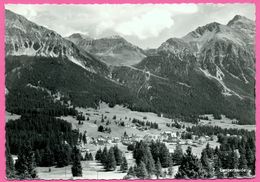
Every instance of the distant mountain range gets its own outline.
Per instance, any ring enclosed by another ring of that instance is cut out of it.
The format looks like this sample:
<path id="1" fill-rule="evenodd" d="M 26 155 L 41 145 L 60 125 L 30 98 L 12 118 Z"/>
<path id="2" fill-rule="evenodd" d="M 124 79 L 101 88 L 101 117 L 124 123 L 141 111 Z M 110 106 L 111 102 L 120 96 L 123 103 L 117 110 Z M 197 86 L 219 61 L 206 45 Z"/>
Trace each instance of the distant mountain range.
<path id="1" fill-rule="evenodd" d="M 96 106 L 100 100 L 107 102 L 112 106 L 116 104 L 123 104 L 131 109 L 161 113 L 174 117 L 186 116 L 210 113 L 224 114 L 229 117 L 238 119 L 241 124 L 255 124 L 254 88 L 255 84 L 255 23 L 245 17 L 237 15 L 225 25 L 214 22 L 198 28 L 181 38 L 169 38 L 156 49 L 150 50 L 144 50 L 130 43 L 120 36 L 115 36 L 97 39 L 76 33 L 64 38 L 55 32 L 29 21 L 24 17 L 6 10 L 6 70 L 7 110 L 14 112 L 20 102 L 26 102 L 30 106 L 32 96 L 24 93 L 30 89 L 48 93 L 51 97 L 58 93 L 63 96 L 59 99 L 70 100 L 74 106 Z M 25 96 L 19 98 L 19 94 Z M 32 108 L 36 106 L 31 104 Z"/>
<path id="2" fill-rule="evenodd" d="M 145 52 L 140 48 L 130 43 L 120 36 L 114 36 L 97 39 L 92 39 L 88 37 L 81 34 L 72 34 L 71 36 L 67 37 L 67 39 L 73 42 L 78 46 L 86 51 L 91 53 L 95 55 L 102 61 L 109 65 L 115 66 L 124 65 L 130 65 L 135 64 L 139 62 L 144 58 L 146 57 Z"/>

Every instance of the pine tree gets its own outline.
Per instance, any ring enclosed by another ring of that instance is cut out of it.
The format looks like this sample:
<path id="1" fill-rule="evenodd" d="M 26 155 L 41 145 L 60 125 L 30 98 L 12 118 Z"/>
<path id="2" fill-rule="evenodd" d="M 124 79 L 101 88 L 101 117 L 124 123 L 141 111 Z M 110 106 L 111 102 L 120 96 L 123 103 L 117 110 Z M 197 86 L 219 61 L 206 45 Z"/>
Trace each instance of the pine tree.
<path id="1" fill-rule="evenodd" d="M 136 176 L 141 179 L 146 179 L 148 177 L 148 173 L 146 169 L 145 163 L 141 161 L 139 165 L 137 167 L 136 172 Z"/>
<path id="2" fill-rule="evenodd" d="M 221 171 L 222 165 L 221 159 L 220 156 L 221 158 L 221 153 L 218 148 L 218 147 L 215 148 L 214 157 L 214 166 L 215 176 L 218 178 L 223 178 L 224 176 L 223 172 Z"/>
<path id="3" fill-rule="evenodd" d="M 84 160 L 87 161 L 89 160 L 89 153 L 87 151 L 85 154 Z"/>
<path id="4" fill-rule="evenodd" d="M 37 176 L 35 159 L 34 153 L 31 148 L 30 144 L 24 144 L 20 149 L 18 156 L 17 162 L 15 164 L 15 170 L 17 171 L 17 175 L 22 179 L 29 179 L 36 178 Z"/>
<path id="5" fill-rule="evenodd" d="M 36 164 L 38 167 L 41 163 L 41 159 L 42 161 L 41 156 L 41 155 L 38 149 L 36 149 L 35 154 L 35 158 Z"/>
<path id="6" fill-rule="evenodd" d="M 42 159 L 41 166 L 48 167 L 53 166 L 54 164 L 54 155 L 52 151 L 50 150 L 49 146 L 47 146 L 44 151 Z"/>
<path id="7" fill-rule="evenodd" d="M 96 152 L 95 159 L 96 160 L 100 161 L 102 156 L 102 152 L 101 148 Z"/>
<path id="8" fill-rule="evenodd" d="M 200 162 L 197 158 L 197 157 L 192 154 L 192 150 L 190 146 L 189 146 L 186 151 L 186 155 L 185 153 L 184 156 L 183 156 L 181 164 L 178 170 L 178 173 L 174 176 L 178 179 L 186 178 L 191 179 L 205 178 L 205 173 Z"/>
<path id="9" fill-rule="evenodd" d="M 254 171 L 255 165 L 255 157 L 253 151 L 252 152 L 251 148 L 247 147 L 246 150 L 246 156 L 247 164 L 250 170 L 251 170 L 251 174 L 254 175 L 254 173 L 255 169 Z"/>
<path id="10" fill-rule="evenodd" d="M 169 162 L 171 157 L 170 156 L 169 150 L 168 149 L 164 143 L 160 143 L 160 160 L 162 167 L 167 167 L 169 166 Z"/>
<path id="11" fill-rule="evenodd" d="M 146 165 L 146 167 L 148 174 L 149 177 L 154 174 L 155 168 L 155 163 L 151 153 L 149 149 L 150 148 L 146 148 L 146 152 L 145 153 L 146 159 L 144 161 Z"/>
<path id="12" fill-rule="evenodd" d="M 78 150 L 75 146 L 72 151 L 73 155 L 71 156 L 73 156 L 72 161 L 73 159 L 73 163 L 71 169 L 73 177 L 81 177 L 82 175 L 81 157 L 81 155 L 79 149 Z"/>
<path id="13" fill-rule="evenodd" d="M 136 174 L 134 168 L 131 166 L 128 171 L 127 176 L 130 176 L 128 177 L 132 178 L 136 177 Z"/>
<path id="14" fill-rule="evenodd" d="M 93 158 L 92 153 L 89 153 L 89 160 L 92 161 L 93 161 Z"/>
<path id="15" fill-rule="evenodd" d="M 116 145 L 113 147 L 114 151 L 115 158 L 117 165 L 121 165 L 122 161 L 122 153 L 119 149 L 117 145 Z"/>
<path id="16" fill-rule="evenodd" d="M 230 152 L 229 157 L 229 161 L 230 161 L 229 165 L 229 169 L 238 169 L 239 163 L 239 159 L 237 154 L 234 150 Z M 233 171 L 232 171 L 227 174 L 229 178 L 230 177 L 236 177 L 238 176 L 237 172 Z"/>
<path id="17" fill-rule="evenodd" d="M 126 158 L 127 157 L 123 157 L 122 162 L 120 168 L 120 169 L 122 172 L 126 172 L 128 169 L 128 164 Z"/>
<path id="18" fill-rule="evenodd" d="M 183 153 L 182 148 L 180 144 L 177 144 L 173 154 L 172 157 L 173 164 L 178 165 L 180 165 L 183 157 Z"/>
<path id="19" fill-rule="evenodd" d="M 161 164 L 159 158 L 158 158 L 155 165 L 155 174 L 157 178 L 158 180 L 161 175 L 162 177 L 162 169 Z"/>
<path id="20" fill-rule="evenodd" d="M 6 147 L 6 177 L 9 179 L 14 179 L 15 177 L 15 172 L 14 163 L 11 153 L 10 155 L 9 143 L 8 145 L 8 140 L 7 138 Z"/>
<path id="21" fill-rule="evenodd" d="M 111 147 L 109 150 L 106 163 L 105 164 L 105 169 L 108 171 L 112 171 L 116 169 L 116 162 L 114 154 L 114 149 Z"/>
<path id="22" fill-rule="evenodd" d="M 202 151 L 201 158 L 202 167 L 204 168 L 207 174 L 207 178 L 212 178 L 214 175 L 214 171 L 211 160 L 208 156 L 207 149 L 206 147 L 206 149 Z"/>
<path id="23" fill-rule="evenodd" d="M 137 142 L 135 148 L 133 152 L 133 156 L 136 160 L 136 164 L 139 165 L 141 161 L 146 165 L 146 168 L 149 175 L 152 175 L 154 172 L 155 168 L 154 164 L 154 160 L 149 147 L 145 142 L 141 141 L 138 144 Z"/>
<path id="24" fill-rule="evenodd" d="M 168 170 L 168 174 L 171 178 L 173 174 L 173 164 L 171 159 L 170 158 Z"/>
<path id="25" fill-rule="evenodd" d="M 106 165 L 108 156 L 108 151 L 106 145 L 103 150 L 101 155 L 101 159 L 100 160 L 103 165 Z"/>
<path id="26" fill-rule="evenodd" d="M 244 170 L 248 170 L 247 161 L 245 156 L 246 155 L 242 153 L 240 154 L 239 163 L 239 167 L 238 165 L 239 169 Z M 241 177 L 246 176 L 248 175 L 248 172 L 246 171 L 242 171 L 239 173 Z"/>
<path id="27" fill-rule="evenodd" d="M 83 143 L 86 144 L 87 143 L 86 134 L 85 132 L 82 137 Z"/>
<path id="28" fill-rule="evenodd" d="M 208 158 L 212 159 L 214 154 L 214 149 L 210 147 L 209 143 L 207 143 L 205 150 L 208 157 Z"/>
<path id="29" fill-rule="evenodd" d="M 57 163 L 57 167 L 63 167 L 69 165 L 70 161 L 70 157 L 71 151 L 67 148 L 69 147 L 61 146 L 59 150 L 58 149 L 58 154 L 56 158 Z"/>

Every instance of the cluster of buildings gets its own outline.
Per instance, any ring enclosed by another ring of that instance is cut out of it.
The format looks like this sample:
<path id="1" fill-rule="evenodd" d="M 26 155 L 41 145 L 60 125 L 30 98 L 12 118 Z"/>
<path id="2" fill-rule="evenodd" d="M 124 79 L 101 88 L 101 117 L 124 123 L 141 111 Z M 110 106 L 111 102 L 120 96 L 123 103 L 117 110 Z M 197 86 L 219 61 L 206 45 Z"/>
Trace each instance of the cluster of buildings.
<path id="1" fill-rule="evenodd" d="M 201 145 L 209 141 L 217 141 L 217 138 L 218 139 L 216 135 L 209 136 L 205 136 L 191 135 L 191 138 L 187 139 L 183 139 L 179 133 L 178 132 L 168 131 L 164 131 L 158 134 L 147 134 L 143 136 L 134 134 L 130 135 L 125 134 L 120 137 L 116 137 L 104 136 L 100 135 L 95 138 L 87 136 L 87 143 L 90 144 L 100 145 L 113 144 L 121 143 L 125 145 L 129 145 L 142 140 L 147 142 L 158 141 L 163 142 L 167 144 L 174 144 L 189 145 L 196 146 Z"/>

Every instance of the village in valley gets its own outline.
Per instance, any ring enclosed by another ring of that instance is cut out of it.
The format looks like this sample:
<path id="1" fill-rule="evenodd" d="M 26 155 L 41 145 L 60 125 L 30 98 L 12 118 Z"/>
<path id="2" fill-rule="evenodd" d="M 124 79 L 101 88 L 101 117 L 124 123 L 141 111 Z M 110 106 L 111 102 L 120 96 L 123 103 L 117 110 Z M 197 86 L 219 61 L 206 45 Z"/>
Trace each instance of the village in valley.
<path id="1" fill-rule="evenodd" d="M 219 6 L 212 4 L 108 4 L 98 5 L 82 4 L 77 6 L 72 4 L 56 5 L 35 5 L 6 4 L 5 9 L 5 146 L 6 179 L 11 180 L 65 180 L 69 179 L 100 180 L 127 179 L 131 180 L 142 179 L 194 179 L 255 178 L 256 159 L 255 80 L 255 8 L 253 4 L 227 4 Z"/>
<path id="2" fill-rule="evenodd" d="M 193 134 L 188 130 L 193 126 L 206 126 L 213 127 L 212 120 L 217 126 L 217 122 L 227 124 L 226 128 L 236 128 L 240 126 L 235 124 L 235 121 L 229 119 L 222 115 L 222 119 L 215 121 L 213 115 L 206 115 L 202 116 L 198 123 L 194 124 L 168 118 L 151 113 L 144 113 L 130 110 L 122 106 L 117 105 L 112 108 L 105 103 L 100 103 L 98 109 L 88 108 L 77 108 L 79 117 L 75 116 L 62 116 L 61 118 L 71 123 L 73 128 L 79 131 L 79 136 L 77 148 L 79 149 L 83 160 L 81 161 L 83 168 L 83 178 L 92 179 L 121 179 L 127 176 L 127 171 L 122 172 L 119 165 L 115 170 L 106 170 L 100 161 L 95 159 L 98 150 L 104 150 L 105 146 L 108 149 L 112 147 L 117 146 L 127 161 L 128 168 L 135 165 L 135 160 L 133 157 L 133 146 L 140 141 L 150 144 L 156 142 L 160 142 L 166 146 L 170 155 L 174 155 L 177 147 L 180 147 L 183 154 L 190 147 L 192 148 L 192 152 L 197 158 L 201 158 L 202 151 L 208 146 L 212 148 L 220 147 L 220 143 L 218 141 L 218 134 L 204 135 Z M 38 175 L 43 179 L 69 179 L 73 176 L 67 165 L 61 168 L 51 167 L 38 167 Z M 169 177 L 167 167 L 162 168 L 162 171 L 166 174 L 160 178 L 172 178 L 178 171 L 179 165 L 172 165 L 173 170 L 171 175 Z M 228 134 L 227 132 L 226 137 L 242 138 L 242 136 Z M 244 127 L 250 130 L 254 129 L 252 125 L 249 125 Z M 84 159 L 91 153 L 91 160 Z"/>

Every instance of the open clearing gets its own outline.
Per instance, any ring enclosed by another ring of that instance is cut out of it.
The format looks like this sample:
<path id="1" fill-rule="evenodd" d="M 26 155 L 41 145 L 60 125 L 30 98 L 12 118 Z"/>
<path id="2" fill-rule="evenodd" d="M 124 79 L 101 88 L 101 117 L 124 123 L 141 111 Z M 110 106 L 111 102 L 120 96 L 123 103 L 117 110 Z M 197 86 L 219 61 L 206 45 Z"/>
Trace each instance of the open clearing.
<path id="1" fill-rule="evenodd" d="M 215 119 L 214 119 L 213 115 L 204 115 L 202 116 L 206 116 L 210 119 L 208 120 L 200 120 L 200 124 L 204 125 L 217 126 L 222 127 L 220 128 L 224 128 L 231 129 L 229 128 L 240 129 L 244 129 L 250 131 L 255 131 L 256 127 L 255 125 L 243 125 L 233 124 L 232 121 L 236 121 L 238 120 L 233 120 L 228 118 L 223 115 L 221 115 L 222 117 L 223 118 L 219 120 Z"/>
<path id="2" fill-rule="evenodd" d="M 170 118 L 160 117 L 154 113 L 148 112 L 144 112 L 132 111 L 128 108 L 117 105 L 111 109 L 106 103 L 100 103 L 100 107 L 96 109 L 90 108 L 75 108 L 80 112 L 82 112 L 85 117 L 89 117 L 89 121 L 83 121 L 83 125 L 78 125 L 78 121 L 73 117 L 69 116 L 65 117 L 59 117 L 72 123 L 74 129 L 78 129 L 82 132 L 87 131 L 87 135 L 92 137 L 96 137 L 100 135 L 103 136 L 117 137 L 121 137 L 124 133 L 126 131 L 128 135 L 136 134 L 140 136 L 143 136 L 147 134 L 159 134 L 163 131 L 172 131 L 176 132 L 179 131 L 183 131 L 183 129 L 171 128 L 166 126 L 166 123 L 171 123 L 172 121 Z M 143 121 L 155 122 L 158 123 L 160 130 L 154 129 L 147 130 L 141 131 L 135 128 L 136 127 L 131 127 L 133 118 Z M 112 131 L 111 134 L 98 132 L 97 131 L 98 126 L 101 125 L 106 126 L 107 121 L 112 122 L 106 127 L 110 127 Z M 119 126 L 115 124 L 115 121 L 121 122 L 125 122 L 125 127 Z M 192 126 L 192 124 L 188 123 L 180 123 L 186 126 Z M 102 114 L 103 115 L 105 122 L 101 123 Z M 112 119 L 115 115 L 117 119 Z M 96 120 L 96 124 L 94 123 Z"/>

